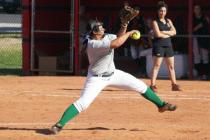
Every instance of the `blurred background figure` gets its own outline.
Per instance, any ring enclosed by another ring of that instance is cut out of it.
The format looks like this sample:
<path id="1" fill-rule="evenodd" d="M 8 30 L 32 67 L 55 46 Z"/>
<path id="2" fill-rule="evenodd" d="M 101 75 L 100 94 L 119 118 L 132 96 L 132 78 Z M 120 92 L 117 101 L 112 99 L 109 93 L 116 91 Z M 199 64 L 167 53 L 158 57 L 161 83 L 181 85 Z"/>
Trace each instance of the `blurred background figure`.
<path id="1" fill-rule="evenodd" d="M 195 5 L 194 8 L 193 27 L 193 35 L 194 33 L 195 37 L 193 37 L 193 45 L 194 63 L 194 67 L 197 72 L 198 76 L 197 79 L 207 80 L 209 77 L 209 53 L 210 45 L 209 40 L 210 38 L 199 36 L 200 35 L 209 35 L 209 18 L 205 16 L 202 12 L 201 6 L 199 5 Z"/>
<path id="2" fill-rule="evenodd" d="M 141 38 L 137 40 L 129 39 L 129 43 L 131 56 L 134 60 L 138 67 L 137 66 L 137 70 L 135 74 L 137 76 L 143 78 L 147 77 L 146 72 L 146 58 L 145 56 L 141 56 L 141 52 L 145 50 L 146 44 L 146 37 L 141 37 Z M 143 35 L 145 34 L 145 22 L 143 17 L 142 14 L 139 14 L 136 18 L 131 21 L 129 28 L 129 30 L 134 30 L 132 29 L 138 30 L 142 33 L 140 34 Z M 139 8 L 138 6 L 134 6 L 136 7 L 134 8 L 139 10 Z"/>
<path id="3" fill-rule="evenodd" d="M 131 24 L 131 29 L 137 29 L 141 32 L 142 36 L 139 40 L 130 40 L 130 46 L 131 56 L 135 61 L 138 66 L 137 73 L 136 71 L 137 76 L 141 77 L 142 78 L 146 78 L 148 77 L 146 67 L 146 56 L 148 55 L 152 55 L 152 41 L 154 38 L 154 33 L 151 27 L 152 21 L 150 18 L 145 21 L 142 15 L 139 15 Z"/>
<path id="4" fill-rule="evenodd" d="M 87 74 L 88 64 L 89 64 L 88 61 L 86 53 L 83 50 L 82 52 L 83 48 L 83 38 L 88 31 L 88 22 L 89 20 L 88 15 L 87 15 L 85 6 L 80 6 L 79 13 L 79 36 L 80 36 L 79 40 L 80 58 L 79 56 L 80 60 L 79 58 L 80 62 L 80 67 L 81 69 L 80 74 L 84 76 L 85 75 Z"/>

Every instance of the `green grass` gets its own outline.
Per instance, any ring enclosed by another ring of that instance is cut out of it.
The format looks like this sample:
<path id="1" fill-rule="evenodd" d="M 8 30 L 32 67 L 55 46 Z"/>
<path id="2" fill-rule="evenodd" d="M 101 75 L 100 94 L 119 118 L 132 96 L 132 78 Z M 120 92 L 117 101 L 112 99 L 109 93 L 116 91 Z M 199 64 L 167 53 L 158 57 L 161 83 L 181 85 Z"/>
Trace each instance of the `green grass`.
<path id="1" fill-rule="evenodd" d="M 21 38 L 22 36 L 22 34 L 20 33 L 7 33 L 5 34 L 1 33 L 0 35 L 0 39 L 7 38 Z"/>
<path id="2" fill-rule="evenodd" d="M 21 68 L 22 62 L 22 50 L 18 47 L 16 48 L 6 48 L 2 49 L 1 47 L 0 51 L 0 68 Z"/>
<path id="3" fill-rule="evenodd" d="M 0 38 L 0 75 L 3 74 L 15 74 L 20 72 L 22 67 L 22 47 L 21 38 Z"/>

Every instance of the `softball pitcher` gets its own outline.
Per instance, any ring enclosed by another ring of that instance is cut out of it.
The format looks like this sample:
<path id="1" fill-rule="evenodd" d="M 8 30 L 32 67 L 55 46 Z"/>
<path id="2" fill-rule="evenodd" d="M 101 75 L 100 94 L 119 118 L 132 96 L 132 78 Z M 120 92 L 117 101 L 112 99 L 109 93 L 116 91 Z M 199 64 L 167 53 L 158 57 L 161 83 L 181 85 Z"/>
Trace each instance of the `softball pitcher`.
<path id="1" fill-rule="evenodd" d="M 122 25 L 119 32 L 117 36 L 113 34 L 106 34 L 101 22 L 95 20 L 90 24 L 91 28 L 90 33 L 86 37 L 84 42 L 88 57 L 89 61 L 89 66 L 87 78 L 83 90 L 82 90 L 80 98 L 77 100 L 66 109 L 63 115 L 59 121 L 54 125 L 53 125 L 51 129 L 53 134 L 57 134 L 64 127 L 66 123 L 77 115 L 81 112 L 88 108 L 88 107 L 105 87 L 110 86 L 116 87 L 124 89 L 131 90 L 135 91 L 139 93 L 145 98 L 155 104 L 160 112 L 168 111 L 172 111 L 176 110 L 177 106 L 165 102 L 160 99 L 144 82 L 136 78 L 128 73 L 122 71 L 115 68 L 114 60 L 114 49 L 119 47 L 128 39 L 130 35 L 137 30 L 134 30 L 126 32 L 127 28 L 127 25 Z"/>

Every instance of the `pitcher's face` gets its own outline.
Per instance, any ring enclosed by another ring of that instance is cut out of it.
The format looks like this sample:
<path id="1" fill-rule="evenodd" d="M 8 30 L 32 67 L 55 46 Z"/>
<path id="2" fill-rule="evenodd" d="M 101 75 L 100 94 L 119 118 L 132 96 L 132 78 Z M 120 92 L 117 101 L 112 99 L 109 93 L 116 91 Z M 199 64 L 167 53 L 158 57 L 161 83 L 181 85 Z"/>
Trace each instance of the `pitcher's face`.
<path id="1" fill-rule="evenodd" d="M 93 31 L 94 36 L 97 38 L 98 38 L 102 39 L 104 35 L 105 31 L 105 28 L 101 25 L 99 26 L 98 27 L 98 31 Z"/>
<path id="2" fill-rule="evenodd" d="M 103 26 L 99 26 L 99 29 L 98 34 L 103 35 L 104 35 L 105 29 Z"/>

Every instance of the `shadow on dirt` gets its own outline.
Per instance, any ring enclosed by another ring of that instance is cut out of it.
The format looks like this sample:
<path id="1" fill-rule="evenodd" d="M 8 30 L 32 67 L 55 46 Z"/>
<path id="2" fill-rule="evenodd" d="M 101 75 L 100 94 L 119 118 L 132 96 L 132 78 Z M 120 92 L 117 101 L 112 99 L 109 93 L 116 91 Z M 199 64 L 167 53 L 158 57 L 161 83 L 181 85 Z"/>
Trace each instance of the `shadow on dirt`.
<path id="1" fill-rule="evenodd" d="M 147 131 L 145 130 L 140 130 L 137 128 L 130 129 L 122 128 L 116 128 L 112 129 L 104 127 L 91 127 L 89 128 L 79 128 L 63 129 L 64 130 L 79 131 L 90 131 L 88 130 L 92 131 L 90 130 L 105 131 Z M 42 128 L 23 128 L 7 127 L 0 127 L 0 130 L 4 130 L 19 131 L 34 131 L 39 134 L 46 135 L 51 135 L 53 134 L 51 130 L 47 128 L 43 129 L 45 128 L 41 129 Z"/>

